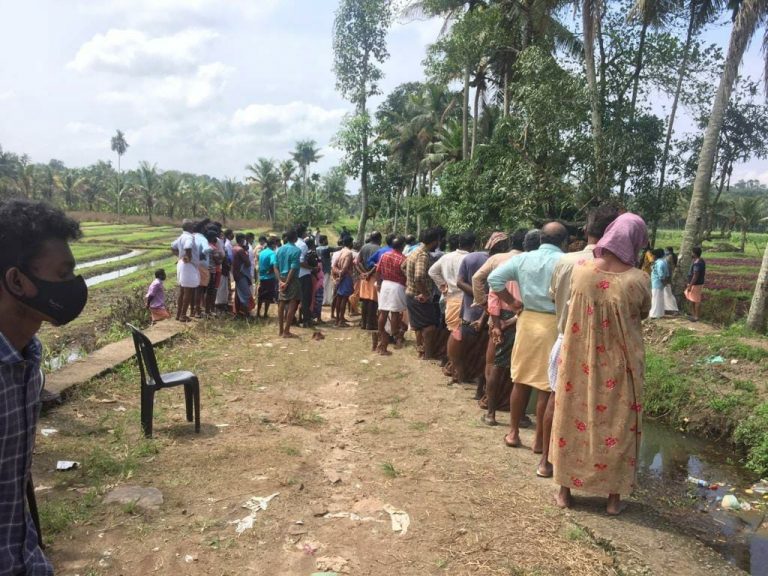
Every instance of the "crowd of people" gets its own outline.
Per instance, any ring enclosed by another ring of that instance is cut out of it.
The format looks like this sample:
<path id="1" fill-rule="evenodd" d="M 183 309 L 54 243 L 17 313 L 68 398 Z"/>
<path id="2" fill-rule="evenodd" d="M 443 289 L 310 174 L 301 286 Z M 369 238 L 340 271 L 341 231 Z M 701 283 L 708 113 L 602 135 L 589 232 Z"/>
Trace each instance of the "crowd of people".
<path id="1" fill-rule="evenodd" d="M 236 234 L 211 221 L 183 222 L 182 233 L 171 248 L 179 257 L 177 274 L 180 290 L 176 318 L 181 321 L 228 308 L 236 318 L 267 317 L 271 303 L 278 306 L 278 336 L 296 338 L 294 327 L 310 328 L 317 337 L 316 325 L 330 323 L 339 328 L 349 328 L 351 316 L 359 316 L 359 328 L 371 334 L 371 351 L 387 357 L 403 347 L 408 329 L 415 333 L 415 351 L 421 359 L 438 361 L 452 381 L 475 384 L 484 424 L 497 427 L 497 411 L 510 411 L 509 429 L 502 440 L 511 448 L 522 447 L 520 428 L 534 426 L 533 452 L 541 455 L 535 475 L 554 479 L 561 488 L 555 500 L 563 508 L 572 505 L 571 488 L 608 495 L 607 513 L 618 514 L 622 508 L 621 495 L 632 491 L 641 429 L 644 353 L 640 320 L 678 313 L 670 282 L 678 258 L 673 249 L 650 250 L 645 222 L 638 216 L 607 205 L 592 209 L 582 230 L 553 220 L 536 229 L 492 233 L 479 251 L 476 233 L 449 234 L 440 226 L 423 231 L 420 238 L 372 232 L 360 246 L 345 229 L 334 247 L 319 230 L 310 235 L 302 223 L 278 237 Z M 692 320 L 698 319 L 705 265 L 696 247 L 684 297 L 692 303 Z M 154 307 L 163 270 L 148 291 L 147 306 Z M 532 420 L 526 413 L 533 390 L 536 394 Z M 168 317 L 153 310 L 152 318 Z"/>

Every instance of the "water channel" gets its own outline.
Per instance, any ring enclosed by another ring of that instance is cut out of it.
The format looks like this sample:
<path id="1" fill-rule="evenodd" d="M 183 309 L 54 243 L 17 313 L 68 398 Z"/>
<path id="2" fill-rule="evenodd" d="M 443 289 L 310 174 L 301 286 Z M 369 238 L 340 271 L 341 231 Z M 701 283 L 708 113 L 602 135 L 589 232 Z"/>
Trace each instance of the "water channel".
<path id="1" fill-rule="evenodd" d="M 643 439 L 639 461 L 639 499 L 645 505 L 652 508 L 682 531 L 694 535 L 720 552 L 729 562 L 754 576 L 768 576 L 768 522 L 764 510 L 768 501 L 757 491 L 751 494 L 747 492 L 759 479 L 737 463 L 739 455 L 727 446 L 696 438 L 647 419 L 644 422 Z M 752 510 L 729 511 L 721 508 L 722 497 L 732 493 L 741 503 L 748 502 Z M 688 478 L 703 479 L 707 485 L 702 487 L 692 483 Z"/>
<path id="2" fill-rule="evenodd" d="M 120 255 L 86 262 L 78 264 L 75 269 L 80 270 L 114 262 L 125 260 L 144 254 L 146 250 L 131 250 L 130 252 Z"/>
<path id="3" fill-rule="evenodd" d="M 95 276 L 86 279 L 86 285 L 90 287 L 112 280 L 123 277 L 138 271 L 153 267 L 159 264 L 163 260 L 156 260 L 123 268 Z"/>

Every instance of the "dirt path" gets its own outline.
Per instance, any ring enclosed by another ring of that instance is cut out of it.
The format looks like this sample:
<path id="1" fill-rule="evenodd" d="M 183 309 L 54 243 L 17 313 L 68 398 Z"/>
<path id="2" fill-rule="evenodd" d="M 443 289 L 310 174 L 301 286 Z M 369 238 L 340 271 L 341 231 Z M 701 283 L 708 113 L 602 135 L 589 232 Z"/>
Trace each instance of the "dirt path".
<path id="1" fill-rule="evenodd" d="M 244 328 L 222 323 L 199 328 L 162 353 L 165 369 L 194 368 L 203 383 L 203 432 L 197 437 L 185 421 L 180 391 L 161 391 L 156 405 L 156 438 L 151 444 L 139 440 L 135 368 L 123 369 L 82 390 L 71 402 L 45 416 L 41 427 L 58 428 L 59 434 L 39 439 L 34 473 L 41 490 L 46 519 L 65 502 L 68 522 L 52 533 L 50 552 L 60 574 L 210 574 L 307 575 L 324 570 L 365 575 L 677 574 L 741 574 L 700 542 L 675 532 L 635 502 L 619 520 L 603 515 L 604 500 L 580 498 L 576 512 L 561 512 L 552 505 L 553 484 L 534 476 L 536 457 L 528 450 L 503 447 L 503 428 L 483 427 L 469 387 L 449 386 L 437 366 L 417 360 L 411 348 L 384 359 L 367 353 L 368 344 L 358 330 L 325 330 L 326 340 L 313 342 L 305 332 L 300 340 L 284 342 L 275 338 L 273 326 Z M 101 496 L 114 485 L 156 486 L 163 492 L 164 502 L 158 510 L 101 504 Z M 250 513 L 241 506 L 251 497 L 276 494 L 266 509 L 256 513 L 253 527 L 237 536 L 235 523 Z M 407 512 L 410 522 L 406 534 L 393 532 L 388 510 Z M 84 467 L 74 472 L 52 473 L 57 458 L 81 459 Z M 530 446 L 531 432 L 523 432 L 523 443 Z"/>

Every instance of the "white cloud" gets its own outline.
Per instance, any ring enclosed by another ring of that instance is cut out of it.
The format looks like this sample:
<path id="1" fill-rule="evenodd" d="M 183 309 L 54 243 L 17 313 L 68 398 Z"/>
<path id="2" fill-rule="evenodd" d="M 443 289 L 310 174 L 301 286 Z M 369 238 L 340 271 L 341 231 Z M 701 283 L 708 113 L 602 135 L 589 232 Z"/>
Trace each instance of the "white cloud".
<path id="1" fill-rule="evenodd" d="M 235 112 L 232 119 L 232 123 L 236 128 L 253 127 L 290 127 L 309 126 L 319 128 L 337 125 L 347 111 L 340 108 L 328 109 L 300 101 L 294 101 L 287 104 L 276 105 L 272 104 L 252 104 Z"/>
<path id="2" fill-rule="evenodd" d="M 102 135 L 107 134 L 107 130 L 102 126 L 90 123 L 74 121 L 73 122 L 69 122 L 65 125 L 65 129 L 69 132 L 76 135 Z"/>
<path id="3" fill-rule="evenodd" d="M 15 94 L 12 90 L 6 90 L 4 91 L 0 91 L 0 102 L 12 100 L 10 99 L 14 98 Z"/>
<path id="4" fill-rule="evenodd" d="M 204 29 L 187 29 L 171 35 L 150 37 L 141 31 L 133 29 L 110 29 L 104 34 L 97 34 L 82 45 L 68 67 L 81 72 L 110 72 L 138 76 L 154 76 L 193 70 L 198 62 L 203 49 L 218 36 L 216 32 Z"/>
<path id="5" fill-rule="evenodd" d="M 81 11 L 87 14 L 118 16 L 124 20 L 145 23 L 172 23 L 181 20 L 189 21 L 193 19 L 203 20 L 216 19 L 225 16 L 245 17 L 251 20 L 271 15 L 279 6 L 281 0 L 82 0 L 79 5 Z"/>

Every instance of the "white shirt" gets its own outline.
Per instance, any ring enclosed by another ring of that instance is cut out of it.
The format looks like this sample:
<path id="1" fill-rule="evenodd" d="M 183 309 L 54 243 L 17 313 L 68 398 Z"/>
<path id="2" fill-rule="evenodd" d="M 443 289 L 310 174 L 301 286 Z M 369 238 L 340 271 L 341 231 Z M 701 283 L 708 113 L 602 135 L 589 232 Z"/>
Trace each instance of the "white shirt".
<path id="1" fill-rule="evenodd" d="M 308 248 L 306 244 L 302 239 L 298 239 L 294 244 L 301 250 L 300 263 L 304 265 L 306 258 L 308 252 Z M 301 278 L 311 274 L 311 270 L 308 268 L 301 267 L 299 271 L 299 278 Z"/>
<path id="2" fill-rule="evenodd" d="M 172 249 L 177 250 L 179 254 L 180 259 L 185 256 L 188 249 L 191 251 L 191 263 L 198 267 L 200 263 L 200 251 L 196 249 L 197 245 L 194 235 L 192 233 L 184 231 L 171 245 Z"/>
<path id="3" fill-rule="evenodd" d="M 464 294 L 457 285 L 458 272 L 462 261 L 469 252 L 462 250 L 456 250 L 442 256 L 439 260 L 432 265 L 428 271 L 429 275 L 439 288 L 447 285 L 448 289 L 446 297 L 453 297 Z"/>

